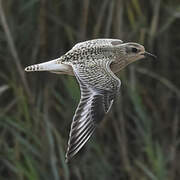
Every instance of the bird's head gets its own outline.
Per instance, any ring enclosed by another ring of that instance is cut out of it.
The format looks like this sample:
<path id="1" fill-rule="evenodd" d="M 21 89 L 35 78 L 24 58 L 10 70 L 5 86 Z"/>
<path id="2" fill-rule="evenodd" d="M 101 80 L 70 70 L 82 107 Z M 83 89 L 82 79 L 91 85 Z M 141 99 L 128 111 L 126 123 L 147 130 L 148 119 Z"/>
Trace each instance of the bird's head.
<path id="1" fill-rule="evenodd" d="M 119 43 L 114 43 L 111 45 L 115 46 L 116 60 L 111 64 L 111 68 L 113 72 L 117 72 L 119 71 L 129 64 L 133 62 L 143 58 L 148 57 L 155 59 L 156 59 L 156 56 L 146 51 L 145 50 L 144 46 L 140 45 L 141 44 L 131 42 L 127 43 L 121 43 L 117 42 Z"/>
<path id="2" fill-rule="evenodd" d="M 124 56 L 124 58 L 127 62 L 128 64 L 135 61 L 143 58 L 148 57 L 155 59 L 156 59 L 156 56 L 146 51 L 145 50 L 144 46 L 141 45 L 137 43 L 129 42 L 130 43 L 125 43 L 120 45 L 119 47 L 120 51 L 120 56 Z"/>

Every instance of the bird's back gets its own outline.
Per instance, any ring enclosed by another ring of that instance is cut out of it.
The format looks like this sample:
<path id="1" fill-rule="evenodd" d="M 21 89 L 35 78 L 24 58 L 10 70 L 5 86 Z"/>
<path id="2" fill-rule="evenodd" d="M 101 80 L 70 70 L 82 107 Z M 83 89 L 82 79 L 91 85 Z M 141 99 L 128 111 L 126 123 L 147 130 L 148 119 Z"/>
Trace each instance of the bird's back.
<path id="1" fill-rule="evenodd" d="M 77 44 L 69 51 L 63 56 L 63 62 L 69 64 L 82 64 L 87 62 L 87 63 L 95 61 L 95 62 L 99 60 L 97 59 L 100 59 L 108 57 L 111 59 L 113 55 L 113 49 L 115 49 L 115 46 L 123 43 L 122 42 L 122 41 L 118 39 L 93 39 L 95 40 L 84 41 L 86 42 L 81 42 Z"/>

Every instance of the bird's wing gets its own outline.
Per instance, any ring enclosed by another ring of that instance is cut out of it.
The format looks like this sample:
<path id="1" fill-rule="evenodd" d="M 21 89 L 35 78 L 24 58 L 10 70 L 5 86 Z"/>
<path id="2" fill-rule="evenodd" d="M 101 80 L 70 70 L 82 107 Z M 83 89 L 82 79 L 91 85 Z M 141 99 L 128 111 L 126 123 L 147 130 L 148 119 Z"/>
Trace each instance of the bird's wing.
<path id="1" fill-rule="evenodd" d="M 73 68 L 76 77 L 79 83 L 81 92 L 81 98 L 72 121 L 67 150 L 66 155 L 66 162 L 72 157 L 80 150 L 90 137 L 94 131 L 98 123 L 102 120 L 104 116 L 109 110 L 117 93 L 119 90 L 121 82 L 114 74 L 111 70 L 109 66 L 111 62 L 110 61 L 98 60 L 98 63 L 94 64 L 78 65 L 74 65 Z"/>

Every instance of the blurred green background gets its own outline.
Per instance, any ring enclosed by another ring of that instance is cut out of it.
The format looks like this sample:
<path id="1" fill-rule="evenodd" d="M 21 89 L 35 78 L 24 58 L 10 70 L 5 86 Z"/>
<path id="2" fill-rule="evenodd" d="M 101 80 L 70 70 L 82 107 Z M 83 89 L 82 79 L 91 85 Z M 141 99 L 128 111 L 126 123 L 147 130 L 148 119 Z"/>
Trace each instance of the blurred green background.
<path id="1" fill-rule="evenodd" d="M 103 180 L 180 180 L 180 76 L 180 0 L 174 0 L 50 0 L 0 0 L 0 134 L 0 180 L 90 180 L 94 179 Z M 44 62 L 62 55 L 78 42 L 94 38 L 116 38 L 121 39 L 125 42 L 133 41 L 144 45 L 148 51 L 158 56 L 157 62 L 147 59 L 136 62 L 117 74 L 122 81 L 121 94 L 115 102 L 111 111 L 101 124 L 95 134 L 86 145 L 68 165 L 64 161 L 71 121 L 80 96 L 79 87 L 74 77 L 51 74 L 46 72 L 36 73 L 24 73 L 24 67 L 36 63 Z"/>

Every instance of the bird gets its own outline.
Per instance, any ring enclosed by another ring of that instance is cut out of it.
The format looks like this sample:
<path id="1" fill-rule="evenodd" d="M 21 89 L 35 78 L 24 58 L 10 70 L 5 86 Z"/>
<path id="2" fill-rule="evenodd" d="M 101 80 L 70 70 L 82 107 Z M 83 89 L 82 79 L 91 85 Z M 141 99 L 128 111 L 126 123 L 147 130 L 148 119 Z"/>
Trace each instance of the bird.
<path id="1" fill-rule="evenodd" d="M 102 39 L 96 39 L 88 40 L 83 42 L 79 42 L 66 53 L 58 58 L 42 63 L 28 66 L 24 70 L 28 72 L 41 71 L 47 71 L 58 74 L 65 74 L 75 76 L 79 84 L 81 93 L 80 100 L 72 120 L 66 154 L 65 157 L 67 163 L 72 157 L 76 155 L 89 139 L 97 127 L 111 108 L 113 102 L 119 93 L 121 84 L 121 80 L 114 74 L 125 68 L 129 64 L 138 60 L 142 59 L 146 57 L 150 57 L 156 60 L 156 56 L 146 51 L 145 50 L 144 46 L 134 42 L 129 42 L 125 43 L 119 39 L 100 38 Z"/>

